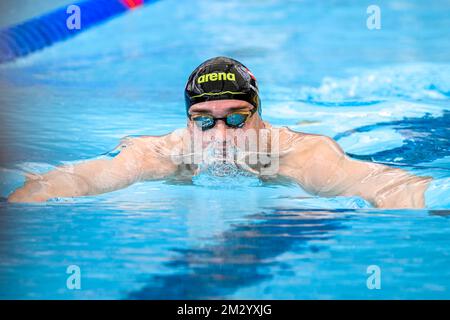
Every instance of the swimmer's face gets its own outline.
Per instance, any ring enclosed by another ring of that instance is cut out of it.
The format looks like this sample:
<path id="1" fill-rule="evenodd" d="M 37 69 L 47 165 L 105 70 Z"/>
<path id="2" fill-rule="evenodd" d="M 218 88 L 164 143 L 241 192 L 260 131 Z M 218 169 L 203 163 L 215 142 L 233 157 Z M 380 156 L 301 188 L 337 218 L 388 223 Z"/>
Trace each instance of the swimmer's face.
<path id="1" fill-rule="evenodd" d="M 219 100 L 215 101 L 208 101 L 195 104 L 189 109 L 188 130 L 194 139 L 201 139 L 195 143 L 201 143 L 202 148 L 223 149 L 224 153 L 234 146 L 242 146 L 242 141 L 250 139 L 255 146 L 257 145 L 257 136 L 258 130 L 264 127 L 264 123 L 253 105 L 245 101 L 239 100 Z M 202 130 L 201 124 L 203 121 L 208 125 L 208 129 Z M 215 119 L 215 124 L 213 127 L 214 121 L 210 121 L 211 117 Z M 237 128 L 232 125 L 242 123 Z M 228 115 L 228 125 L 225 119 Z M 197 119 L 197 122 L 193 119 Z"/>
<path id="2" fill-rule="evenodd" d="M 204 102 L 192 105 L 189 110 L 188 125 L 189 138 L 190 143 L 187 147 L 189 152 L 197 156 L 201 156 L 201 161 L 203 168 L 208 168 L 213 164 L 216 169 L 223 168 L 223 164 L 230 164 L 249 170 L 249 165 L 254 165 L 258 160 L 257 156 L 260 145 L 260 134 L 266 132 L 264 129 L 265 125 L 257 111 L 253 105 L 245 101 L 237 100 L 219 100 Z"/>
<path id="3" fill-rule="evenodd" d="M 215 101 L 209 101 L 195 104 L 189 109 L 190 119 L 188 121 L 188 128 L 191 133 L 201 133 L 206 140 L 225 141 L 227 136 L 234 135 L 247 130 L 257 130 L 263 126 L 263 124 L 258 112 L 251 113 L 255 107 L 246 101 L 238 100 L 219 100 Z M 215 118 L 224 118 L 234 113 L 243 114 L 250 113 L 242 126 L 238 129 L 228 126 L 224 120 L 216 120 L 214 127 L 204 131 L 197 125 L 193 119 L 198 116 L 209 116 Z"/>

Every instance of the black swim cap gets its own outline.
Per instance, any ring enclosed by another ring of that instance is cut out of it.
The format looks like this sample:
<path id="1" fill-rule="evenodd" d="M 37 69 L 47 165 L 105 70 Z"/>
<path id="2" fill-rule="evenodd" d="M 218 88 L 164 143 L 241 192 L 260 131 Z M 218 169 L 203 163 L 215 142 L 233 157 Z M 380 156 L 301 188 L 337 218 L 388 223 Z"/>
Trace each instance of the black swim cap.
<path id="1" fill-rule="evenodd" d="M 195 69 L 191 74 L 187 82 L 185 89 L 186 112 L 188 113 L 190 107 L 194 104 L 206 101 L 230 99 L 247 101 L 255 107 L 261 115 L 261 108 L 256 79 L 252 73 L 241 63 L 233 59 L 225 57 L 215 57 L 204 62 Z"/>

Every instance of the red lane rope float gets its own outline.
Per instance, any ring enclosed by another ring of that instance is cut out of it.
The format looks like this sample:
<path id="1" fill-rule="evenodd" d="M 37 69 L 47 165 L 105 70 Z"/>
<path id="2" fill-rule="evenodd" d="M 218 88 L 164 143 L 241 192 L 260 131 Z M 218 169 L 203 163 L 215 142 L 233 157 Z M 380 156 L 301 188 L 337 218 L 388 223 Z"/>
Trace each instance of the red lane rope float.
<path id="1" fill-rule="evenodd" d="M 135 8 L 143 5 L 144 3 L 144 1 L 142 0 L 122 0 L 122 1 L 126 7 L 127 6 L 129 9 L 133 9 Z"/>

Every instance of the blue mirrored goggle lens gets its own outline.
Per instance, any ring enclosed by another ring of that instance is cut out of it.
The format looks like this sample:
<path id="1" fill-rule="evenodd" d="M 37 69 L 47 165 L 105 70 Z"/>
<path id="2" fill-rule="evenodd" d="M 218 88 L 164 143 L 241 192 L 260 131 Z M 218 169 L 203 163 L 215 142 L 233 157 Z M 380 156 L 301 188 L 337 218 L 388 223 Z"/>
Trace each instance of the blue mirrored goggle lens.
<path id="1" fill-rule="evenodd" d="M 226 122 L 228 126 L 234 127 L 238 127 L 242 126 L 245 122 L 248 116 L 249 115 L 245 114 L 234 113 L 229 115 L 226 118 Z"/>
<path id="2" fill-rule="evenodd" d="M 200 128 L 204 131 L 213 128 L 215 125 L 217 120 L 225 120 L 226 123 L 229 127 L 238 128 L 242 127 L 247 119 L 249 115 L 250 114 L 232 113 L 234 114 L 229 114 L 226 118 L 216 119 L 211 116 L 197 116 L 193 117 L 193 120 L 199 128 Z"/>
<path id="3" fill-rule="evenodd" d="M 199 127 L 203 130 L 206 130 L 211 128 L 214 127 L 215 123 L 215 121 L 213 117 L 203 116 L 197 116 L 199 117 L 195 117 L 194 120 L 198 127 Z"/>

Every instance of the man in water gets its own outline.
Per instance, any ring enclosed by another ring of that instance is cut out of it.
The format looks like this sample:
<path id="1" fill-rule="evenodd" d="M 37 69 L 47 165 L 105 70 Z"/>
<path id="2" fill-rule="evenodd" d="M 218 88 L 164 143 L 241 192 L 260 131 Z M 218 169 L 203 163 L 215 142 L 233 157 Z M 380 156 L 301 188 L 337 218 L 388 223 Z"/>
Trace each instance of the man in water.
<path id="1" fill-rule="evenodd" d="M 39 202 L 58 197 L 73 197 L 99 194 L 123 188 L 139 181 L 162 179 L 191 179 L 201 173 L 222 176 L 232 172 L 244 172 L 263 180 L 279 181 L 285 179 L 296 182 L 306 191 L 315 195 L 330 197 L 337 196 L 359 196 L 378 208 L 424 208 L 424 193 L 431 179 L 410 174 L 403 170 L 369 162 L 358 161 L 348 157 L 333 139 L 325 136 L 295 132 L 287 128 L 275 128 L 261 118 L 261 106 L 255 77 L 242 63 L 229 58 L 217 57 L 206 61 L 196 68 L 190 76 L 185 89 L 187 127 L 162 136 L 125 137 L 109 158 L 101 158 L 71 165 L 64 165 L 44 174 L 28 174 L 25 184 L 10 195 L 8 202 Z"/>

